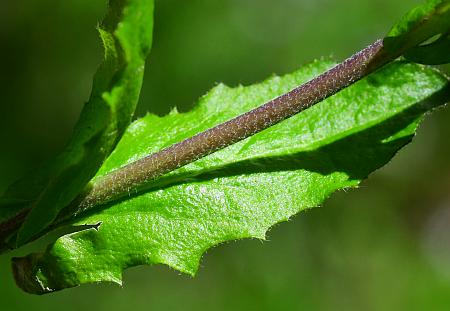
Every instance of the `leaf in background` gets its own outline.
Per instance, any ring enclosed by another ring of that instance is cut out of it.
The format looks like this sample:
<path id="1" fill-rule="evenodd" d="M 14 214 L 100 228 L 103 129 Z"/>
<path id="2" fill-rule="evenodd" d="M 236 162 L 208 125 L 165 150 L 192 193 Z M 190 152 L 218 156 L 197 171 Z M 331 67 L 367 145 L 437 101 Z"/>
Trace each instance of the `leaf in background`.
<path id="1" fill-rule="evenodd" d="M 385 47 L 390 51 L 394 52 L 399 50 L 405 52 L 404 56 L 408 59 L 422 63 L 436 65 L 450 62 L 450 54 L 448 34 L 450 30 L 450 0 L 428 0 L 427 2 L 413 9 L 409 12 L 393 27 L 384 40 Z M 423 46 L 418 46 L 438 35 L 441 37 L 436 42 Z"/>
<path id="2" fill-rule="evenodd" d="M 17 235 L 16 245 L 21 245 L 33 238 L 47 227 L 56 217 L 61 209 L 67 206 L 81 191 L 95 174 L 114 148 L 131 120 L 138 100 L 143 78 L 145 59 L 151 47 L 153 20 L 153 0 L 110 0 L 108 12 L 98 29 L 105 49 L 103 62 L 95 75 L 91 95 L 81 114 L 70 141 L 62 154 L 35 174 L 31 174 L 12 186 L 5 195 L 4 201 L 22 199 L 29 203 L 23 206 L 32 208 Z"/>
<path id="3" fill-rule="evenodd" d="M 62 236 L 44 252 L 13 260 L 14 273 L 18 285 L 28 292 L 41 294 L 85 283 L 107 281 L 121 284 L 123 269 L 144 264 L 164 264 L 192 275 L 196 273 L 202 255 L 207 249 L 226 241 L 245 238 L 264 239 L 268 229 L 275 224 L 287 220 L 299 212 L 319 205 L 336 190 L 356 186 L 373 171 L 387 163 L 397 151 L 411 140 L 424 113 L 444 103 L 449 97 L 449 82 L 436 71 L 418 65 L 395 62 L 324 101 L 291 118 L 238 143 L 179 169 L 147 186 L 147 190 L 132 194 L 129 198 L 90 211 L 73 221 L 72 225 L 101 223 L 98 230 L 92 229 Z M 151 114 L 134 122 L 128 129 L 115 150 L 101 168 L 96 178 L 148 154 L 156 151 L 256 107 L 269 100 L 316 76 L 330 67 L 331 63 L 319 61 L 309 65 L 294 73 L 283 77 L 274 77 L 260 84 L 232 89 L 220 84 L 201 99 L 197 107 L 190 112 L 180 114 L 175 111 L 161 118 Z"/>

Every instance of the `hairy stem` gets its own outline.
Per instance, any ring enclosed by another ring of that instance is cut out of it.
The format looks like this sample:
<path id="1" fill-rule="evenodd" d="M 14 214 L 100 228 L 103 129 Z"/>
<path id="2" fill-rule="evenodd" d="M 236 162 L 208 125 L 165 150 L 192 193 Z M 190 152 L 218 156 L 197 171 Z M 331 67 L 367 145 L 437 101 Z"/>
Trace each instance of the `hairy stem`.
<path id="1" fill-rule="evenodd" d="M 79 204 L 79 211 L 120 198 L 144 183 L 158 178 L 174 170 L 233 144 L 249 137 L 282 121 L 310 107 L 355 82 L 390 61 L 394 58 L 383 51 L 383 40 L 377 41 L 333 68 L 310 81 L 280 96 L 257 108 L 162 150 L 131 163 L 112 172 L 97 180 L 85 195 Z"/>
<path id="2" fill-rule="evenodd" d="M 156 179 L 174 170 L 233 144 L 249 137 L 282 121 L 324 100 L 390 62 L 401 55 L 401 51 L 395 54 L 389 53 L 384 49 L 383 40 L 379 39 L 372 44 L 331 69 L 308 82 L 276 98 L 257 108 L 155 153 L 138 160 L 109 173 L 88 186 L 72 206 L 65 210 L 60 218 L 66 219 L 71 217 L 95 206 L 107 203 L 125 196 L 146 182 Z M 14 230 L 10 225 L 19 226 L 22 222 L 26 211 L 22 211 L 19 218 L 0 225 L 0 239 Z"/>

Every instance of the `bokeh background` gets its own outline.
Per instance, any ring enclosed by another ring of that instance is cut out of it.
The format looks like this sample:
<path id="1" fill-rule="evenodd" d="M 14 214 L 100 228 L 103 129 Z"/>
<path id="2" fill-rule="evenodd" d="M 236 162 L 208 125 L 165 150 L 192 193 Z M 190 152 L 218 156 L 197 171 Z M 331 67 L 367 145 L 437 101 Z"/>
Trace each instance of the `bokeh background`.
<path id="1" fill-rule="evenodd" d="M 228 243 L 211 250 L 205 255 L 198 276 L 193 279 L 163 266 L 137 267 L 124 272 L 124 288 L 108 284 L 88 285 L 40 297 L 26 294 L 15 287 L 10 270 L 10 257 L 28 251 L 24 250 L 0 257 L 0 310 L 11 310 L 228 310 L 450 310 L 450 106 L 429 116 L 422 125 L 414 142 L 399 153 L 392 162 L 376 172 L 358 189 L 335 194 L 320 208 L 316 208 L 272 229 L 266 242 L 247 240 Z M 287 73 L 320 56 L 332 56 L 342 59 L 382 36 L 403 13 L 420 1 L 413 0 L 156 0 L 154 47 L 147 63 L 146 75 L 137 117 L 148 111 L 163 115 L 176 105 L 182 112 L 190 109 L 197 99 L 218 82 L 234 85 L 255 83 L 273 74 Z M 12 181 L 61 150 L 90 91 L 91 78 L 101 58 L 102 53 L 95 27 L 105 10 L 105 1 L 26 0 L 22 1 L 1 1 L 0 15 L 0 192 Z"/>

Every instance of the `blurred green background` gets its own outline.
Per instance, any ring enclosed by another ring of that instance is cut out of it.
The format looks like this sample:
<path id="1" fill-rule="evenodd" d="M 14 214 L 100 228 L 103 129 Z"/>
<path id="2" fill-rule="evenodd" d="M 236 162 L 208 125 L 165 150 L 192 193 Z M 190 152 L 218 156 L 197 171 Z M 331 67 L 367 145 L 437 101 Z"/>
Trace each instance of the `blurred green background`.
<path id="1" fill-rule="evenodd" d="M 448 107 L 427 117 L 414 141 L 397 155 L 392 162 L 372 175 L 358 190 L 337 193 L 320 208 L 314 209 L 272 229 L 266 242 L 247 240 L 228 243 L 211 250 L 205 255 L 198 276 L 193 279 L 163 266 L 139 267 L 125 271 L 123 288 L 108 284 L 84 286 L 40 297 L 26 294 L 15 287 L 10 270 L 10 257 L 30 250 L 24 250 L 0 257 L 0 310 L 78 310 L 82 308 L 97 310 L 332 310 L 450 310 L 450 111 Z M 163 115 L 176 105 L 181 111 L 188 110 L 199 97 L 218 82 L 234 85 L 255 83 L 273 74 L 287 73 L 320 56 L 344 58 L 385 34 L 391 25 L 406 11 L 421 1 L 408 0 L 156 0 L 154 47 L 147 63 L 146 75 L 137 117 L 149 111 Z M 0 193 L 12 181 L 61 150 L 90 91 L 91 78 L 101 58 L 101 49 L 95 28 L 105 9 L 105 1 L 26 0 L 22 1 L 3 1 L 0 10 Z"/>

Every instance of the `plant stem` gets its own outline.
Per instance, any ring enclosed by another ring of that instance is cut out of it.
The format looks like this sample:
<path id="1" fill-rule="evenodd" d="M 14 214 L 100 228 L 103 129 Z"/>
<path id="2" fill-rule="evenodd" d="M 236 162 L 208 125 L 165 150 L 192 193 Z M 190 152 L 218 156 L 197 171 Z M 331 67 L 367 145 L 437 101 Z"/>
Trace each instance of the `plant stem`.
<path id="1" fill-rule="evenodd" d="M 148 181 L 154 180 L 174 170 L 249 137 L 282 121 L 324 100 L 390 62 L 400 55 L 401 51 L 395 54 L 389 53 L 384 49 L 383 40 L 379 39 L 370 45 L 331 69 L 308 82 L 278 97 L 255 109 L 157 152 L 122 167 L 103 176 L 90 185 L 71 206 L 61 216 L 66 219 L 93 207 L 127 196 L 132 191 Z M 19 226 L 24 219 L 17 219 L 0 225 L 0 239 L 2 239 L 6 231 L 11 233 L 11 224 Z"/>
<path id="2" fill-rule="evenodd" d="M 314 79 L 280 96 L 257 108 L 173 145 L 122 167 L 108 174 L 96 181 L 79 204 L 80 211 L 120 198 L 144 183 L 158 178 L 174 170 L 249 137 L 282 121 L 310 107 L 355 82 L 393 59 L 383 52 L 383 40 L 377 40 L 376 42 Z"/>

